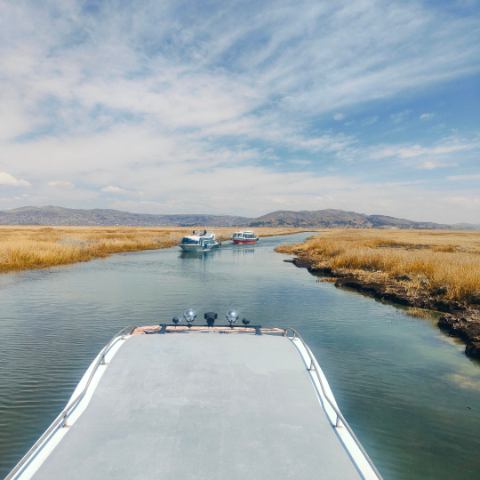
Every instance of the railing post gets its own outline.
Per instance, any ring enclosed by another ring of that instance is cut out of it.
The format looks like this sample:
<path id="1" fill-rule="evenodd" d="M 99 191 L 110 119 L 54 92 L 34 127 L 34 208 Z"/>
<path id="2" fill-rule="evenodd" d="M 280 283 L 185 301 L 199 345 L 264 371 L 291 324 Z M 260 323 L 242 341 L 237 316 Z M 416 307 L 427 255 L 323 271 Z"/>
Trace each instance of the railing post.
<path id="1" fill-rule="evenodd" d="M 66 411 L 63 415 L 62 420 L 62 428 L 64 428 L 68 427 L 67 421 L 68 415 L 68 414 Z"/>
<path id="2" fill-rule="evenodd" d="M 310 358 L 310 366 L 308 367 L 308 371 L 313 371 L 314 369 L 314 365 L 313 360 L 314 359 Z"/>

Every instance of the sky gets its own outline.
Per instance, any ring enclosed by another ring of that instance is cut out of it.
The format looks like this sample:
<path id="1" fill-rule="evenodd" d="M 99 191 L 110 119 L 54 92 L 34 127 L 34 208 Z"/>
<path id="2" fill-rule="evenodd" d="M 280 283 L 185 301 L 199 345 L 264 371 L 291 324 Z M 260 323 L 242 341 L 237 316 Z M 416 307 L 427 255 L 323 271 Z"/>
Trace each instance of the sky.
<path id="1" fill-rule="evenodd" d="M 276 210 L 313 210 L 333 208 L 449 223 L 465 222 L 480 223 L 480 4 L 478 0 L 383 1 L 379 0 L 211 1 L 154 0 L 52 1 L 0 0 L 0 210 L 29 205 L 57 205 L 76 208 L 109 208 L 148 213 L 210 213 L 255 216 Z"/>

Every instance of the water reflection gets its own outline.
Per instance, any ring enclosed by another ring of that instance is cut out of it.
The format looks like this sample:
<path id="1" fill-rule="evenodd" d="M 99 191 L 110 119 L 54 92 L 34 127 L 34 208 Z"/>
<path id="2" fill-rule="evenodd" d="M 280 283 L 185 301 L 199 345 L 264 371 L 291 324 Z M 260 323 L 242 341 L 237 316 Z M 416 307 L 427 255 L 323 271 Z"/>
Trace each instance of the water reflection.
<path id="1" fill-rule="evenodd" d="M 193 251 L 189 252 L 181 251 L 179 253 L 179 257 L 182 259 L 198 259 L 205 260 L 212 253 L 214 252 L 210 251 Z"/>
<path id="2" fill-rule="evenodd" d="M 255 253 L 255 247 L 249 246 L 235 246 L 233 249 L 234 254 L 237 255 L 250 255 Z"/>

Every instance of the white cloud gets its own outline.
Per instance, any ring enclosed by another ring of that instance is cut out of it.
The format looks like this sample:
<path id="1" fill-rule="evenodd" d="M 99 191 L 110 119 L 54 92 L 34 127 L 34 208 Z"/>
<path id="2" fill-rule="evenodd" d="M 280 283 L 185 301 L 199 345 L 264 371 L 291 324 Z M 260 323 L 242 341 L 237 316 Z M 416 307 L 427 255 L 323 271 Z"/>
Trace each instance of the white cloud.
<path id="1" fill-rule="evenodd" d="M 416 144 L 412 145 L 391 145 L 374 147 L 371 152 L 371 158 L 376 159 L 380 159 L 392 157 L 403 159 L 409 159 L 419 157 L 441 156 L 466 151 L 471 151 L 480 147 L 479 139 L 455 139 L 447 138 L 434 145 L 428 146 L 424 146 Z"/>
<path id="2" fill-rule="evenodd" d="M 427 161 L 420 163 L 417 167 L 418 169 L 429 170 L 433 170 L 437 168 L 439 168 L 439 164 L 437 162 L 431 161 Z"/>
<path id="3" fill-rule="evenodd" d="M 460 207 L 468 211 L 472 211 L 476 213 L 480 208 L 480 196 L 463 195 L 459 194 L 457 195 L 451 195 L 446 198 L 446 203 L 451 205 L 457 208 Z M 466 220 L 460 219 L 454 223 L 460 223 Z M 478 215 L 474 217 L 476 223 L 478 223 Z"/>
<path id="4" fill-rule="evenodd" d="M 68 189 L 74 188 L 74 184 L 72 182 L 63 180 L 54 180 L 48 182 L 48 186 L 53 188 Z"/>
<path id="5" fill-rule="evenodd" d="M 442 162 L 434 160 L 427 160 L 417 165 L 417 168 L 423 170 L 433 170 L 441 168 L 446 168 L 458 165 L 456 163 Z"/>
<path id="6" fill-rule="evenodd" d="M 434 119 L 435 114 L 430 112 L 431 113 L 426 113 L 428 112 L 420 114 L 419 119 L 423 121 L 427 121 L 432 119 L 433 117 Z"/>
<path id="7" fill-rule="evenodd" d="M 26 187 L 31 186 L 29 182 L 23 179 L 16 178 L 16 177 L 6 172 L 2 171 L 0 171 L 0 185 L 16 187 Z"/>
<path id="8" fill-rule="evenodd" d="M 431 10 L 414 4 L 365 1 L 353 5 L 349 2 L 328 5 L 307 1 L 277 9 L 257 4 L 253 10 L 239 10 L 233 5 L 220 9 L 217 15 L 197 15 L 195 25 L 170 2 L 144 9 L 139 6 L 100 9 L 99 17 L 84 15 L 80 5 L 74 2 L 41 9 L 33 3 L 4 6 L 4 16 L 11 19 L 4 31 L 4 46 L 0 50 L 4 76 L 7 81 L 5 98 L 16 98 L 18 117 L 17 132 L 41 99 L 49 95 L 65 103 L 59 107 L 65 111 L 74 102 L 76 108 L 89 109 L 99 105 L 140 115 L 153 115 L 160 124 L 167 127 L 197 127 L 240 118 L 275 99 L 278 110 L 321 112 L 392 95 L 407 89 L 454 77 L 476 68 L 475 30 L 473 20 L 452 21 Z M 238 46 L 259 36 L 260 31 L 265 40 L 259 39 L 255 49 L 243 49 Z M 149 34 L 158 47 L 151 53 L 145 41 Z M 80 128 L 69 113 L 66 124 L 70 128 Z M 77 42 L 75 36 L 83 29 L 88 29 L 88 36 Z M 30 28 L 32 16 L 36 18 L 36 30 Z M 225 57 L 229 58 L 229 66 L 221 63 Z M 162 50 L 162 40 L 170 46 Z M 337 112 L 336 118 L 346 114 Z"/>
<path id="9" fill-rule="evenodd" d="M 343 113 L 338 112 L 333 115 L 334 120 L 336 121 L 340 121 L 345 119 L 345 114 Z"/>
<path id="10" fill-rule="evenodd" d="M 101 189 L 102 192 L 116 194 L 123 194 L 128 193 L 127 190 L 117 186 L 113 185 L 109 185 L 102 188 Z"/>
<path id="11" fill-rule="evenodd" d="M 472 174 L 458 175 L 448 176 L 447 179 L 451 181 L 473 181 L 480 180 L 480 173 L 476 174 Z"/>

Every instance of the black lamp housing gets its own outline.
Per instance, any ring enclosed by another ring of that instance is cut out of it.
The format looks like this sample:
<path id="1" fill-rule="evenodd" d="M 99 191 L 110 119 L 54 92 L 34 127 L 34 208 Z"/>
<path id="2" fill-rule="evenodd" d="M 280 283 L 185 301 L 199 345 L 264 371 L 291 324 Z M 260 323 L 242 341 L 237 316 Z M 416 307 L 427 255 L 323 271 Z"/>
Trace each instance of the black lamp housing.
<path id="1" fill-rule="evenodd" d="M 218 314 L 215 312 L 206 312 L 204 315 L 204 319 L 205 319 L 208 326 L 211 327 L 213 326 L 215 321 L 218 317 Z"/>

